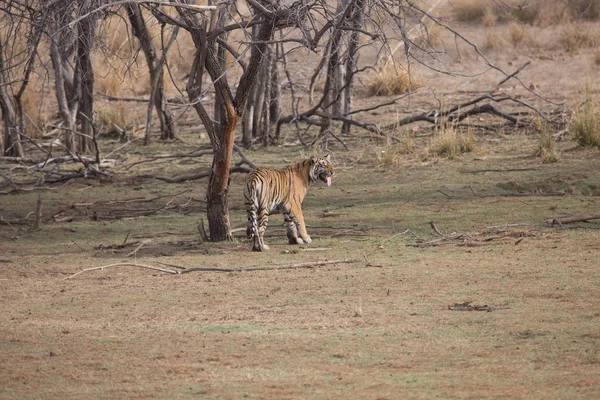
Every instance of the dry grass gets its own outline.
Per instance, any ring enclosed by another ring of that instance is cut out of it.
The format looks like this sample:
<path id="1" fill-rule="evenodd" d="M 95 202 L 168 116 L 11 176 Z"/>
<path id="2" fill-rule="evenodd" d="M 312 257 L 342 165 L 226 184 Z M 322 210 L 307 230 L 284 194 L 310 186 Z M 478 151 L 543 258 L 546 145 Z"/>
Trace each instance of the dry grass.
<path id="1" fill-rule="evenodd" d="M 444 43 L 443 38 L 443 29 L 438 25 L 434 23 L 431 23 L 426 25 L 421 26 L 419 35 L 414 39 L 419 46 L 423 48 L 437 48 L 443 46 Z"/>
<path id="2" fill-rule="evenodd" d="M 467 23 L 481 23 L 486 15 L 486 20 L 491 21 L 492 17 L 494 22 L 496 21 L 496 13 L 494 13 L 490 2 L 482 1 L 460 0 L 451 2 L 454 17 L 457 21 Z"/>
<path id="3" fill-rule="evenodd" d="M 600 50 L 596 50 L 595 54 L 594 61 L 597 66 L 600 66 Z"/>
<path id="4" fill-rule="evenodd" d="M 577 51 L 581 48 L 592 48 L 598 46 L 600 43 L 600 33 L 595 25 L 569 24 L 561 30 L 561 41 L 566 51 L 571 52 Z"/>
<path id="5" fill-rule="evenodd" d="M 525 28 L 522 24 L 512 23 L 509 26 L 509 30 L 510 40 L 513 46 L 516 48 L 523 44 L 526 38 L 527 34 Z"/>
<path id="6" fill-rule="evenodd" d="M 410 72 L 403 69 L 400 69 L 390 64 L 389 63 L 368 79 L 366 84 L 368 93 L 371 96 L 389 96 L 403 94 L 416 89 L 419 85 L 414 76 Z"/>
<path id="7" fill-rule="evenodd" d="M 97 111 L 98 115 L 97 121 L 107 130 L 113 130 L 113 123 L 122 129 L 131 124 L 132 121 L 128 119 L 131 115 L 126 112 L 126 105 L 122 102 L 112 102 L 103 104 L 99 106 Z"/>
<path id="8" fill-rule="evenodd" d="M 541 121 L 538 121 L 538 130 L 540 135 L 537 150 L 535 154 L 536 157 L 540 157 L 543 163 L 554 163 L 559 161 L 560 157 L 559 152 L 556 146 L 556 142 L 552 134 L 551 127 Z"/>
<path id="9" fill-rule="evenodd" d="M 466 132 L 462 132 L 454 126 L 450 124 L 442 123 L 442 128 L 434 136 L 430 142 L 428 152 L 430 155 L 439 156 L 443 156 L 452 159 L 456 158 L 460 154 L 472 152 L 475 148 L 475 140 L 473 130 L 469 128 Z"/>
<path id="10" fill-rule="evenodd" d="M 502 37 L 491 31 L 486 32 L 486 39 L 483 45 L 483 51 L 493 51 L 503 49 L 507 47 L 508 45 L 507 41 Z"/>
<path id="11" fill-rule="evenodd" d="M 22 100 L 23 111 L 25 114 L 25 133 L 31 137 L 37 137 L 44 132 L 44 127 L 49 121 L 48 109 L 45 103 L 45 97 L 41 93 L 41 88 L 34 89 L 30 83 L 29 90 L 25 91 Z"/>
<path id="12" fill-rule="evenodd" d="M 406 131 L 400 138 L 401 142 L 392 144 L 391 140 L 388 141 L 389 144 L 384 147 L 378 146 L 373 150 L 375 156 L 377 168 L 384 170 L 400 167 L 402 165 L 406 155 L 414 154 L 415 148 L 413 141 L 411 131 Z"/>
<path id="13" fill-rule="evenodd" d="M 575 112 L 571 119 L 569 129 L 578 144 L 586 147 L 591 146 L 596 147 L 600 147 L 600 118 L 594 105 L 590 87 L 587 87 L 585 93 L 585 97 L 583 105 Z"/>
<path id="14" fill-rule="evenodd" d="M 594 0 L 577 0 L 566 2 L 562 0 L 535 0 L 523 2 L 522 0 L 512 0 L 500 2 L 485 0 L 457 0 L 451 2 L 454 19 L 460 22 L 476 24 L 480 23 L 486 26 L 492 26 L 498 23 L 505 23 L 513 21 L 532 25 L 545 26 L 562 22 L 577 20 L 590 20 L 594 21 L 600 19 L 600 3 Z"/>

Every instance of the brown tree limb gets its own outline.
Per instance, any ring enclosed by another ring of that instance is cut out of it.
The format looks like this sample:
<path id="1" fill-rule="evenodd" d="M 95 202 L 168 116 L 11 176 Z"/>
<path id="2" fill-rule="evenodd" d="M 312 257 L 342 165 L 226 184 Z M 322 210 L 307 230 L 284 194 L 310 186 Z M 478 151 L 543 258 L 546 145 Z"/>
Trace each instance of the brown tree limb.
<path id="1" fill-rule="evenodd" d="M 343 260 L 320 261 L 309 262 L 294 264 L 288 264 L 268 266 L 244 267 L 229 268 L 213 267 L 195 267 L 187 268 L 177 272 L 180 274 L 197 271 L 208 272 L 241 272 L 252 271 L 275 270 L 310 268 L 327 265 L 335 264 L 354 263 L 361 262 L 361 259 L 341 259 Z"/>
<path id="2" fill-rule="evenodd" d="M 580 222 L 586 222 L 593 219 L 600 219 L 600 214 L 579 214 L 576 215 L 564 217 L 548 218 L 543 220 L 544 223 L 551 225 L 560 225 L 569 223 Z"/>
<path id="3" fill-rule="evenodd" d="M 312 268 L 320 266 L 336 264 L 355 263 L 363 261 L 360 259 L 342 259 L 340 260 L 329 260 L 309 262 L 294 264 L 249 267 L 245 268 L 241 267 L 232 268 L 210 267 L 194 267 L 177 270 L 178 271 L 153 266 L 134 263 L 118 263 L 84 269 L 67 277 L 63 278 L 63 280 L 71 279 L 85 272 L 97 270 L 102 270 L 114 267 L 135 267 L 159 271 L 171 274 L 183 274 L 197 271 L 202 272 L 239 272 L 254 271 L 275 270 Z M 170 265 L 174 267 L 180 268 L 182 267 Z"/>

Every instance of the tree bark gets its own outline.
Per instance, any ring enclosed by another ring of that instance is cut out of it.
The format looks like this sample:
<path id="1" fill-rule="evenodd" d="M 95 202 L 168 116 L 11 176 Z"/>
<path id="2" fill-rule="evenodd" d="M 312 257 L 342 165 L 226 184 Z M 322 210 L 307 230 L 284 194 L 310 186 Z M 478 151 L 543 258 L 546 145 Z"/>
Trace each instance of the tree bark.
<path id="1" fill-rule="evenodd" d="M 79 112 L 77 116 L 81 129 L 81 134 L 78 138 L 78 150 L 82 153 L 87 153 L 95 149 L 93 143 L 95 134 L 93 129 L 94 93 L 94 74 L 91 59 L 91 54 L 95 32 L 96 18 L 94 13 L 87 18 L 82 19 L 77 25 L 77 47 L 76 70 L 77 80 L 80 84 Z M 94 0 L 81 0 L 79 6 L 79 15 L 88 14 L 96 6 Z"/>

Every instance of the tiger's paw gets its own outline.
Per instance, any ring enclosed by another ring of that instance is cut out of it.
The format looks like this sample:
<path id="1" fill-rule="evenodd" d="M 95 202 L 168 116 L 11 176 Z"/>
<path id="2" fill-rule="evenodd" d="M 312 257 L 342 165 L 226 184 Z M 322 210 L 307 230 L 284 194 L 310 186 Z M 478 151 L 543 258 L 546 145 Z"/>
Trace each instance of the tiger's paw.
<path id="1" fill-rule="evenodd" d="M 304 242 L 308 244 L 310 244 L 312 242 L 312 238 L 311 240 L 310 236 L 305 236 L 307 237 L 303 237 Z M 301 240 L 303 239 L 298 239 Z"/>
<path id="2" fill-rule="evenodd" d="M 258 251 L 256 252 L 264 251 L 268 251 L 270 247 L 265 244 L 261 245 L 263 246 L 253 246 L 252 251 Z"/>
<path id="3" fill-rule="evenodd" d="M 289 238 L 289 244 L 295 245 L 297 244 L 299 245 L 304 243 L 304 241 L 300 238 Z"/>

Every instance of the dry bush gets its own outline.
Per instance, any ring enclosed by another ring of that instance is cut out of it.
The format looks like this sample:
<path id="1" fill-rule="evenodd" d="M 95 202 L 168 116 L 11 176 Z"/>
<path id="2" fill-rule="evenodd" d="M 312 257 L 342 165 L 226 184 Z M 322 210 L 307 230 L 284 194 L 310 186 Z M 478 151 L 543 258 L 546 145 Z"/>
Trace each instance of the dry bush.
<path id="1" fill-rule="evenodd" d="M 471 152 L 475 150 L 475 140 L 473 130 L 469 128 L 464 135 L 454 126 L 442 122 L 442 127 L 429 143 L 429 154 L 431 155 L 444 156 L 448 158 L 453 159 L 461 154 Z"/>
<path id="2" fill-rule="evenodd" d="M 583 19 L 593 21 L 597 21 L 600 17 L 600 3 L 596 0 L 569 0 L 570 11 L 574 14 L 572 15 L 577 19 Z"/>
<path id="3" fill-rule="evenodd" d="M 401 69 L 399 69 L 390 64 L 387 64 L 374 75 L 369 78 L 366 83 L 368 94 L 371 96 L 388 96 L 402 94 L 416 89 L 418 85 L 413 76 L 408 71 Z"/>
<path id="4" fill-rule="evenodd" d="M 552 133 L 551 127 L 547 124 L 538 119 L 537 123 L 538 129 L 540 136 L 537 149 L 535 155 L 536 157 L 540 157 L 543 163 L 551 163 L 558 162 L 560 159 L 559 153 L 556 147 L 556 143 Z"/>
<path id="5" fill-rule="evenodd" d="M 47 106 L 44 102 L 44 96 L 41 88 L 33 89 L 30 83 L 30 87 L 25 91 L 21 100 L 24 114 L 25 114 L 24 122 L 25 128 L 25 133 L 29 136 L 35 138 L 44 132 L 44 128 L 50 119 L 47 110 Z"/>
<path id="6" fill-rule="evenodd" d="M 533 25 L 544 26 L 572 20 L 600 20 L 600 2 L 596 0 L 571 0 L 567 2 L 563 0 L 533 0 L 529 1 L 517 0 L 508 0 L 500 2 L 489 0 L 455 0 L 451 2 L 454 19 L 459 22 L 472 23 L 481 23 L 487 26 L 492 26 L 498 23 L 506 23 L 513 21 Z"/>
<path id="7" fill-rule="evenodd" d="M 583 105 L 573 114 L 569 126 L 569 130 L 573 135 L 577 143 L 581 146 L 589 146 L 600 147 L 600 119 L 595 109 L 592 98 L 591 89 L 587 86 L 585 93 L 585 97 Z"/>
<path id="8" fill-rule="evenodd" d="M 525 41 L 526 35 L 526 31 L 524 26 L 520 24 L 516 23 L 511 23 L 509 27 L 510 40 L 512 44 L 514 47 L 518 47 Z"/>
<path id="9" fill-rule="evenodd" d="M 123 130 L 126 127 L 130 121 L 127 120 L 126 113 L 126 108 L 124 103 L 119 101 L 120 102 L 115 102 L 105 103 L 98 106 L 97 110 L 98 116 L 97 120 L 101 127 L 102 131 L 109 131 L 114 130 L 113 123 Z"/>
<path id="10" fill-rule="evenodd" d="M 415 150 L 411 131 L 407 130 L 400 134 L 400 141 L 392 142 L 391 136 L 387 141 L 387 145 L 370 148 L 369 153 L 374 156 L 375 161 L 375 166 L 380 169 L 387 169 L 400 167 L 406 155 L 414 154 Z"/>
<path id="11" fill-rule="evenodd" d="M 124 84 L 124 80 L 116 70 L 107 70 L 106 65 L 109 62 L 95 62 L 95 67 L 96 75 L 95 80 L 96 90 L 100 92 L 108 95 L 115 96 L 119 95 Z"/>
<path id="12" fill-rule="evenodd" d="M 479 23 L 483 21 L 485 15 L 487 19 L 494 16 L 494 23 L 495 21 L 495 14 L 493 11 L 493 3 L 482 0 L 458 0 L 451 3 L 453 8 L 452 10 L 455 19 L 460 22 L 471 23 Z"/>
<path id="13" fill-rule="evenodd" d="M 437 48 L 443 46 L 444 44 L 442 36 L 443 30 L 438 24 L 430 23 L 432 24 L 422 25 L 420 34 L 413 40 L 421 47 L 424 48 L 430 47 L 433 48 Z"/>
<path id="14" fill-rule="evenodd" d="M 497 22 L 497 17 L 495 13 L 492 8 L 486 8 L 484 14 L 482 18 L 482 21 L 483 25 L 488 27 L 495 26 Z"/>
<path id="15" fill-rule="evenodd" d="M 486 34 L 486 40 L 483 46 L 483 51 L 490 51 L 502 49 L 507 47 L 508 45 L 505 39 L 489 30 Z"/>
<path id="16" fill-rule="evenodd" d="M 569 52 L 577 51 L 581 48 L 585 48 L 596 47 L 600 42 L 600 35 L 597 29 L 590 26 L 584 26 L 581 24 L 569 24 L 562 29 L 561 36 L 561 41 L 566 51 Z"/>

